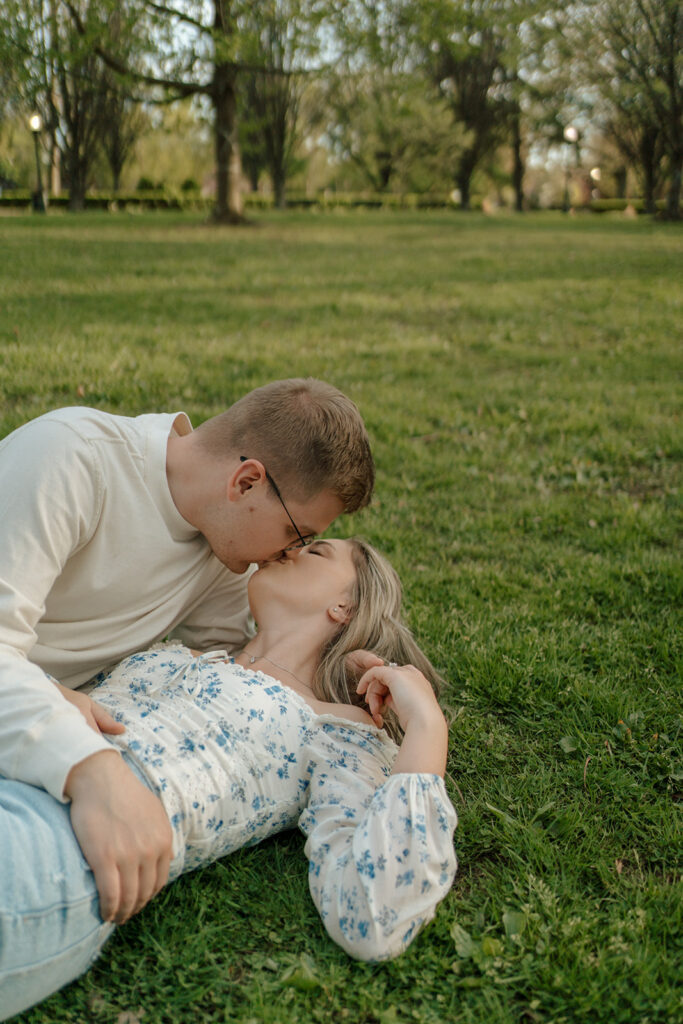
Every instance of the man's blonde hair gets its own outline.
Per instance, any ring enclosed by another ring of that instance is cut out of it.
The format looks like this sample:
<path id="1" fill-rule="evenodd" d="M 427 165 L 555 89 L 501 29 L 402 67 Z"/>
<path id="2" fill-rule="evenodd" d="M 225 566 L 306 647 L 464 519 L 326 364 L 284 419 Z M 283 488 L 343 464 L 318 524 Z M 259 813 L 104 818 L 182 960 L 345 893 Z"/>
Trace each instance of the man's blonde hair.
<path id="1" fill-rule="evenodd" d="M 284 495 L 299 501 L 305 501 L 326 490 L 338 497 L 346 512 L 353 512 L 366 506 L 371 501 L 375 472 L 368 436 L 360 413 L 352 401 L 330 384 L 313 378 L 298 378 L 276 381 L 252 391 L 225 411 L 197 427 L 197 437 L 207 451 L 219 459 L 233 454 L 260 460 Z"/>

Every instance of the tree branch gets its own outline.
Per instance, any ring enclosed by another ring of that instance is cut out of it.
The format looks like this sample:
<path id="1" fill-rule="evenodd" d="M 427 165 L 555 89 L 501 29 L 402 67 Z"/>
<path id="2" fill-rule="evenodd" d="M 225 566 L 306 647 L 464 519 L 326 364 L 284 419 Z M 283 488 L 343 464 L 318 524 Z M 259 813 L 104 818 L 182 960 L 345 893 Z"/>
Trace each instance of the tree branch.
<path id="1" fill-rule="evenodd" d="M 177 18 L 184 23 L 188 24 L 200 29 L 204 32 L 209 31 L 209 27 L 197 19 L 188 14 L 184 13 L 164 4 L 154 2 L 154 0 L 145 0 L 146 6 L 160 13 L 169 15 Z"/>
<path id="2" fill-rule="evenodd" d="M 211 94 L 211 83 L 189 83 L 150 74 L 134 70 L 99 44 L 95 42 L 93 50 L 107 66 L 120 75 L 126 77 L 132 77 L 147 84 L 177 91 L 177 99 L 199 94 Z M 82 37 L 86 37 L 87 33 L 79 12 L 70 0 L 65 0 L 65 4 L 70 13 L 77 30 Z"/>

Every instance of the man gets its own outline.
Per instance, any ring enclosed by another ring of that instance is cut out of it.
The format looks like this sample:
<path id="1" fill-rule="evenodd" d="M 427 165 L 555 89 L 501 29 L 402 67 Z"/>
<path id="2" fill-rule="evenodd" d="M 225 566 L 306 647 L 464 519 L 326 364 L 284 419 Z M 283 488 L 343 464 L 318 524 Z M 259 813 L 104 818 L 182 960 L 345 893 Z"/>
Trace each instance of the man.
<path id="1" fill-rule="evenodd" d="M 370 502 L 375 473 L 365 428 L 356 408 L 344 395 L 326 383 L 309 379 L 278 381 L 254 391 L 194 431 L 185 413 L 120 417 L 85 408 L 58 410 L 28 423 L 0 442 L 0 774 L 44 788 L 61 801 L 71 800 L 71 823 L 97 882 L 102 918 L 121 923 L 137 911 L 165 884 L 171 856 L 171 829 L 160 802 L 128 769 L 119 755 L 54 684 L 55 678 L 70 689 L 83 685 L 98 671 L 172 633 L 194 648 L 235 647 L 244 641 L 248 631 L 247 571 L 251 563 L 291 556 L 343 512 L 353 512 Z M 104 716 L 99 724 L 111 732 L 117 727 Z"/>

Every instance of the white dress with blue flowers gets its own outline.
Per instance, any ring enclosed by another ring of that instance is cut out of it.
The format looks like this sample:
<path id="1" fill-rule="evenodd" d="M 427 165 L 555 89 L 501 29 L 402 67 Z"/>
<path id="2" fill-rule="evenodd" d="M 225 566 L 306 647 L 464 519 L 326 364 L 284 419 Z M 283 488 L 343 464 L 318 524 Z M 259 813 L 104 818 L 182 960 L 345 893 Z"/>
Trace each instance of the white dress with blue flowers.
<path id="1" fill-rule="evenodd" d="M 126 659 L 98 683 L 91 695 L 127 727 L 125 733 L 111 739 L 131 758 L 164 804 L 174 831 L 173 877 L 297 824 L 306 836 L 310 891 L 329 935 L 356 959 L 375 960 L 396 956 L 408 945 L 448 891 L 457 868 L 452 839 L 457 819 L 440 776 L 415 773 L 389 774 L 398 749 L 384 731 L 334 715 L 319 715 L 293 690 L 267 675 L 235 665 L 221 650 L 196 657 L 183 645 L 165 644 Z"/>

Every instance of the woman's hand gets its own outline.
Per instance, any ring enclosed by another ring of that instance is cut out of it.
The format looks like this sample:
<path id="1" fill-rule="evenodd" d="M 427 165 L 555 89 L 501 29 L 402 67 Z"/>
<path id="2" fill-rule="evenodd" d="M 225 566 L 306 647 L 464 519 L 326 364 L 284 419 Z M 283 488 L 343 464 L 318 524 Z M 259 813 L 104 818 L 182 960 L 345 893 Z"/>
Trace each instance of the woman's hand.
<path id="1" fill-rule="evenodd" d="M 393 664 L 387 664 L 373 654 L 369 656 L 376 662 L 364 672 L 357 686 L 357 693 L 365 696 L 371 717 L 377 726 L 381 728 L 383 724 L 383 716 L 389 708 L 396 713 L 402 729 L 406 732 L 411 722 L 417 718 L 424 721 L 443 716 L 431 686 L 423 674 L 412 665 L 400 666 Z"/>
<path id="2" fill-rule="evenodd" d="M 372 652 L 362 649 L 357 649 L 346 655 L 345 662 L 346 669 L 358 680 L 368 669 L 385 665 L 385 661 Z"/>
<path id="3" fill-rule="evenodd" d="M 384 714 L 390 709 L 394 711 L 404 732 L 404 738 L 392 772 L 424 772 L 443 775 L 445 771 L 448 734 L 447 725 L 430 684 L 423 674 L 412 665 L 400 666 L 385 663 L 374 654 L 357 651 L 349 656 L 368 665 L 357 686 L 357 692 L 365 697 L 371 717 L 378 727 L 382 727 Z"/>
<path id="4" fill-rule="evenodd" d="M 99 734 L 120 734 L 125 731 L 125 727 L 100 705 L 86 694 L 77 690 L 72 690 L 54 681 L 62 696 L 79 710 L 90 727 Z"/>

